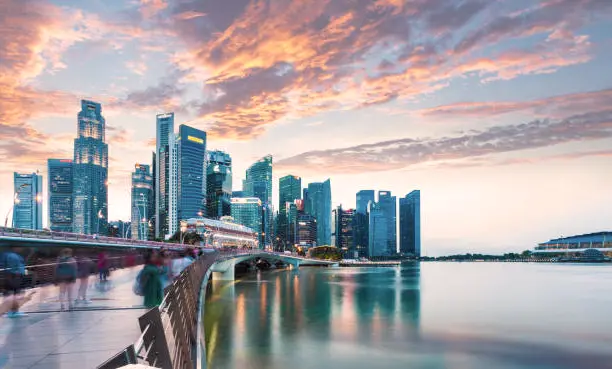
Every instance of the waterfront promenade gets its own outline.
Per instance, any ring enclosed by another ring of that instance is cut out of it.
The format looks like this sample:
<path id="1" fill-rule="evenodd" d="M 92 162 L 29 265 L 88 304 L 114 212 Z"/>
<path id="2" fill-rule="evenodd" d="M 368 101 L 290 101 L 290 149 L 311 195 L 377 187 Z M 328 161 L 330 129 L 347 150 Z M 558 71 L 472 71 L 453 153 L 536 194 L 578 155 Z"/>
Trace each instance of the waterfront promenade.
<path id="1" fill-rule="evenodd" d="M 20 369 L 25 368 L 94 368 L 131 343 L 140 335 L 138 319 L 146 310 L 142 305 L 142 297 L 136 296 L 132 291 L 132 285 L 135 277 L 141 267 L 118 270 L 113 271 L 109 282 L 100 285 L 92 275 L 89 293 L 91 303 L 87 305 L 76 305 L 74 311 L 66 312 L 59 311 L 57 286 L 47 286 L 35 289 L 36 293 L 30 302 L 23 306 L 21 310 L 27 313 L 26 317 L 14 318 L 0 317 L 0 368 Z"/>

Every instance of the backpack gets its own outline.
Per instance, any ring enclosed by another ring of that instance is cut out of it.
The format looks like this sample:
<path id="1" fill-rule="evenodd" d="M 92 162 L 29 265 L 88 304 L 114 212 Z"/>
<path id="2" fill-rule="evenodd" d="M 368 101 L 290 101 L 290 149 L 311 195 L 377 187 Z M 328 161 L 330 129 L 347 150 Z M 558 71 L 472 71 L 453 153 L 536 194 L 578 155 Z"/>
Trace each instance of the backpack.
<path id="1" fill-rule="evenodd" d="M 135 279 L 133 286 L 133 293 L 139 296 L 144 296 L 144 294 L 143 275 L 144 267 L 138 274 Z"/>
<path id="2" fill-rule="evenodd" d="M 76 270 L 72 258 L 66 257 L 61 257 L 58 261 L 57 271 L 57 275 L 64 277 L 69 277 L 76 276 Z"/>

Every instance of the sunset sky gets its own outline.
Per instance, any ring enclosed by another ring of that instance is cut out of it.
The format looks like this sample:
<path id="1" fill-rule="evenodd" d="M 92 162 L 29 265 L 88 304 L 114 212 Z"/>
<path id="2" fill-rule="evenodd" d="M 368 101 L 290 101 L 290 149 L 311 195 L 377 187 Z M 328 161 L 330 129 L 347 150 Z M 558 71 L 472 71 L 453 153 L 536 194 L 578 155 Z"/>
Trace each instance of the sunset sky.
<path id="1" fill-rule="evenodd" d="M 606 0 L 193 0 L 55 0 L 0 0 L 0 214 L 4 217 L 12 204 L 13 172 L 41 171 L 46 182 L 46 158 L 72 158 L 80 98 L 100 101 L 107 124 L 110 164 L 109 216 L 112 220 L 130 218 L 130 174 L 136 162 L 150 162 L 154 145 L 156 113 L 175 111 L 176 127 L 183 122 L 208 131 L 208 149 L 226 149 L 233 157 L 235 190 L 240 184 L 247 166 L 266 154 L 274 155 L 275 195 L 277 199 L 278 177 L 289 173 L 302 176 L 304 185 L 331 177 L 333 206 L 355 207 L 355 193 L 361 189 L 389 190 L 401 198 L 414 189 L 421 189 L 423 253 L 431 256 L 455 252 L 485 252 L 520 251 L 557 236 L 612 229 L 612 1 Z"/>

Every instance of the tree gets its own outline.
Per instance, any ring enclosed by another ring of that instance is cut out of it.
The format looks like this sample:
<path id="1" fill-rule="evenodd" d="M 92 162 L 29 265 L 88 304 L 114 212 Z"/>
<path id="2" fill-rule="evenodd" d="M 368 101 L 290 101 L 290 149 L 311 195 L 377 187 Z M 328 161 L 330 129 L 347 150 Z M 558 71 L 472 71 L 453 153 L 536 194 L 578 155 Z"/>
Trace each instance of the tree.
<path id="1" fill-rule="evenodd" d="M 194 232 L 183 233 L 183 243 L 185 244 L 192 245 L 196 245 L 203 241 L 203 239 L 198 233 Z M 177 230 L 168 241 L 172 243 L 180 243 L 181 239 L 181 232 Z"/>

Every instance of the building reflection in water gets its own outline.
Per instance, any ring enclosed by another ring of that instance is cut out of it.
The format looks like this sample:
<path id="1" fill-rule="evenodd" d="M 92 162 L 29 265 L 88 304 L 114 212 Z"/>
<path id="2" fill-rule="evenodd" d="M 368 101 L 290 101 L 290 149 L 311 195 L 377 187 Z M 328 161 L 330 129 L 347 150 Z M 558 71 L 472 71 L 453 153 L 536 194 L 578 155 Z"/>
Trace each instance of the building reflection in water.
<path id="1" fill-rule="evenodd" d="M 379 350 L 388 344 L 401 342 L 408 345 L 419 338 L 420 300 L 420 268 L 418 264 L 396 268 L 305 268 L 280 271 L 276 270 L 251 274 L 224 288 L 215 290 L 207 299 L 205 326 L 207 337 L 208 368 L 308 368 L 326 366 L 360 368 L 371 367 L 372 363 L 360 362 L 355 353 L 363 353 L 364 348 L 371 350 Z"/>

